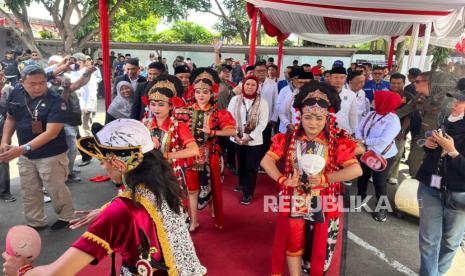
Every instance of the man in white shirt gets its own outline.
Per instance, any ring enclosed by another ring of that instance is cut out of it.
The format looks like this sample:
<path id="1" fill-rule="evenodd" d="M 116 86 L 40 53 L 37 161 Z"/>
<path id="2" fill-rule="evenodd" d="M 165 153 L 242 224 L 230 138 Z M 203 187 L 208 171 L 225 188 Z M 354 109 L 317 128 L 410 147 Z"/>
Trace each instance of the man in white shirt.
<path id="1" fill-rule="evenodd" d="M 355 94 L 358 114 L 358 121 L 360 122 L 365 115 L 370 111 L 370 102 L 366 97 L 365 92 L 363 89 L 365 82 L 365 77 L 363 72 L 354 70 L 348 76 L 347 81 L 348 79 L 348 84 L 346 84 L 346 88 L 350 90 Z"/>
<path id="2" fill-rule="evenodd" d="M 285 133 L 294 129 L 295 116 L 298 116 L 292 112 L 293 108 L 294 97 L 298 94 L 300 88 L 306 84 L 313 80 L 313 74 L 310 72 L 304 72 L 301 68 L 293 70 L 289 73 L 291 80 L 291 84 L 283 88 L 280 93 L 277 100 L 277 109 L 278 116 L 280 120 L 279 131 L 281 133 Z"/>
<path id="3" fill-rule="evenodd" d="M 267 125 L 263 133 L 263 148 L 262 157 L 266 154 L 271 144 L 272 129 L 276 122 L 278 117 L 275 107 L 275 103 L 278 96 L 278 90 L 276 81 L 267 77 L 268 69 L 264 60 L 255 63 L 254 68 L 255 66 L 254 72 L 255 78 L 256 76 L 260 83 L 259 92 L 260 96 L 267 102 L 268 108 L 268 120 Z"/>
<path id="4" fill-rule="evenodd" d="M 101 80 L 100 74 L 97 69 L 91 76 L 88 83 L 76 91 L 76 93 L 79 98 L 82 114 L 82 125 L 85 135 L 91 135 L 90 128 L 92 124 L 92 114 L 97 111 L 97 94 L 98 84 Z M 69 75 L 71 82 L 75 82 L 77 80 L 82 77 L 88 77 L 86 61 L 88 57 L 81 55 L 77 55 L 76 57 L 79 67 L 79 71 L 72 71 Z"/>
<path id="5" fill-rule="evenodd" d="M 341 101 L 341 105 L 340 109 L 336 114 L 336 120 L 338 127 L 345 130 L 350 134 L 354 133 L 358 126 L 358 113 L 356 99 L 356 95 L 350 90 L 345 88 L 346 77 L 347 77 L 346 69 L 342 67 L 334 67 L 331 71 L 329 82 L 329 84 L 333 86 L 339 94 Z"/>

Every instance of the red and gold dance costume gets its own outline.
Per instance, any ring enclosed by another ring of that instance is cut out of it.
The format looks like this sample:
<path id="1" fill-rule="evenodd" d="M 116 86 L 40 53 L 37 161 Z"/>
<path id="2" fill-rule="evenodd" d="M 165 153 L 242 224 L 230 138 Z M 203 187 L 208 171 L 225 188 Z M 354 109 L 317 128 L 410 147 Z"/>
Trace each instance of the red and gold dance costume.
<path id="1" fill-rule="evenodd" d="M 304 275 L 323 275 L 329 269 L 335 248 L 338 235 L 342 233 L 339 219 L 344 214 L 336 207 L 343 203 L 338 201 L 343 188 L 340 183 L 327 183 L 323 180 L 322 185 L 318 190 L 304 191 L 302 186 L 294 188 L 282 185 L 284 181 L 279 181 L 279 196 L 285 200 L 279 200 L 280 203 L 272 254 L 272 275 L 282 275 L 284 269 L 286 256 L 302 256 Z M 273 137 L 271 146 L 267 154 L 276 161 L 285 158 L 285 176 L 289 177 L 295 170 L 299 171 L 298 154 L 318 154 L 326 160 L 326 166 L 321 174 L 323 179 L 327 179 L 327 174 L 358 162 L 354 154 L 356 142 L 346 133 L 342 130 L 335 128 L 335 117 L 331 114 L 329 118 L 329 137 L 323 132 L 314 139 L 310 141 L 300 129 L 300 124 L 296 124 L 295 131 L 291 134 L 278 134 Z M 300 198 L 307 196 L 318 196 L 322 198 L 323 222 L 315 222 L 309 208 L 291 209 L 290 199 L 295 196 Z"/>
<path id="2" fill-rule="evenodd" d="M 210 200 L 213 200 L 214 213 L 215 217 L 215 226 L 220 229 L 223 227 L 224 216 L 223 215 L 223 208 L 220 160 L 221 154 L 221 150 L 217 142 L 215 131 L 222 130 L 230 128 L 235 129 L 236 122 L 230 113 L 226 110 L 218 110 L 213 106 L 209 104 L 203 109 L 196 103 L 195 103 L 186 108 L 176 110 L 176 117 L 187 122 L 197 144 L 199 148 L 200 154 L 194 159 L 194 163 L 190 171 L 186 176 L 187 185 L 190 191 L 196 191 L 195 188 L 200 189 L 198 207 L 199 210 L 205 208 L 208 204 Z M 206 123 L 211 133 L 205 133 L 199 129 L 204 129 Z"/>
<path id="3" fill-rule="evenodd" d="M 156 197 L 152 190 L 142 183 L 130 188 L 126 184 L 127 173 L 139 166 L 144 160 L 144 154 L 153 150 L 153 144 L 149 133 L 144 129 L 144 125 L 134 120 L 122 119 L 110 123 L 96 134 L 102 134 L 98 140 L 90 136 L 81 138 L 77 142 L 78 148 L 87 154 L 100 160 L 111 162 L 113 167 L 126 171 L 122 176 L 122 181 L 125 187 L 113 200 L 100 208 L 100 213 L 91 224 L 88 229 L 72 246 L 90 255 L 94 258 L 93 264 L 114 253 L 120 253 L 123 260 L 120 275 L 124 276 L 143 275 L 198 276 L 206 274 L 206 269 L 200 263 L 196 254 L 195 249 L 186 225 L 187 214 L 183 212 L 178 213 L 171 209 L 167 201 L 163 198 Z"/>
<path id="4" fill-rule="evenodd" d="M 152 118 L 143 119 L 144 124 L 148 127 L 154 140 L 154 143 L 159 145 L 158 149 L 166 157 L 167 153 L 178 151 L 186 147 L 189 143 L 195 142 L 194 138 L 191 133 L 189 127 L 183 122 L 177 120 L 172 117 L 168 117 L 159 128 L 155 117 L 152 114 Z M 184 179 L 182 169 L 191 166 L 192 162 L 191 158 L 186 159 L 172 159 L 172 166 L 176 175 L 180 179 Z M 183 183 L 185 186 L 187 183 Z M 181 187 L 185 190 L 185 187 Z"/>
<path id="5" fill-rule="evenodd" d="M 188 126 L 183 122 L 178 121 L 174 117 L 174 112 L 172 111 L 170 116 L 159 127 L 154 114 L 152 114 L 149 110 L 145 112 L 142 122 L 149 129 L 156 149 L 163 153 L 163 155 L 166 159 L 169 152 L 175 152 L 183 149 L 190 143 L 194 143 L 195 141 Z M 183 171 L 183 168 L 189 168 L 192 164 L 192 158 L 185 159 L 171 159 L 172 163 L 171 163 L 176 176 L 180 182 L 181 188 L 184 194 L 187 195 L 187 190 L 191 190 L 185 185 L 188 185 L 186 178 L 187 172 Z M 183 106 L 183 101 L 179 98 L 176 97 L 170 98 L 157 92 L 151 94 L 143 100 L 149 106 L 149 101 L 166 101 L 171 103 L 176 108 Z"/>

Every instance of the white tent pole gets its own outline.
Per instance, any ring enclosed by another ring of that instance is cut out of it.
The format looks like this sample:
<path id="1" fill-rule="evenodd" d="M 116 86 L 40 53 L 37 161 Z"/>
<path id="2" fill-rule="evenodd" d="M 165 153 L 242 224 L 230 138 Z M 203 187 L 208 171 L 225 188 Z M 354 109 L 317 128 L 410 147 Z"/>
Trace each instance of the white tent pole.
<path id="1" fill-rule="evenodd" d="M 414 61 L 416 54 L 417 47 L 418 43 L 419 29 L 420 24 L 419 23 L 415 23 L 413 24 L 412 35 L 412 43 L 409 52 L 409 56 L 407 66 L 407 70 L 408 70 L 413 67 L 414 67 Z"/>
<path id="2" fill-rule="evenodd" d="M 426 64 L 426 57 L 429 43 L 431 35 L 432 26 L 432 22 L 430 22 L 426 24 L 425 33 L 423 42 L 423 46 L 420 59 L 419 69 L 423 71 L 424 70 L 426 70 L 425 66 Z"/>

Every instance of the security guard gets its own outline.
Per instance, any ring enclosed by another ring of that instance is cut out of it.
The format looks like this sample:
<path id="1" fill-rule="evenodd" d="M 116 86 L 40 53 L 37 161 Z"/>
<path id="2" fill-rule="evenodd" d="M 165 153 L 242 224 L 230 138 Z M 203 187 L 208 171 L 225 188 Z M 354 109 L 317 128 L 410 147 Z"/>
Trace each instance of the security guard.
<path id="1" fill-rule="evenodd" d="M 11 93 L 7 102 L 7 115 L 0 150 L 0 161 L 7 162 L 19 157 L 18 163 L 23 201 L 24 212 L 28 225 L 38 229 L 45 229 L 48 225 L 45 213 L 42 190 L 43 185 L 47 190 L 52 200 L 54 209 L 60 219 L 51 226 L 51 230 L 57 230 L 67 226 L 70 220 L 74 218 L 74 210 L 71 198 L 70 192 L 65 184 L 68 174 L 68 167 L 67 148 L 64 130 L 63 130 L 67 107 L 62 98 L 56 93 L 48 89 L 46 75 L 43 69 L 36 65 L 29 65 L 24 68 L 21 75 L 21 85 Z M 19 146 L 11 146 L 11 138 L 16 130 Z"/>

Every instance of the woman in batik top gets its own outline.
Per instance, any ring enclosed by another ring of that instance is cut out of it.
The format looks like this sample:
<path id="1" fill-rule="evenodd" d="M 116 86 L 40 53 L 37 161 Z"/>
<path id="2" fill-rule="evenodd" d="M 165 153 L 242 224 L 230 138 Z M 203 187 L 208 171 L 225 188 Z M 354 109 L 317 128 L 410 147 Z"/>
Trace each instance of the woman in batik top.
<path id="1" fill-rule="evenodd" d="M 343 192 L 343 186 L 339 183 L 358 177 L 362 172 L 355 155 L 356 142 L 342 130 L 335 127 L 335 119 L 334 115 L 340 108 L 340 99 L 335 90 L 327 84 L 312 83 L 304 86 L 296 97 L 293 106 L 301 115 L 301 122 L 296 123 L 292 133 L 275 135 L 272 140 L 272 145 L 270 149 L 262 160 L 261 165 L 270 177 L 278 183 L 280 203 L 272 256 L 272 275 L 283 275 L 286 256 L 290 275 L 323 275 L 330 267 L 338 236 L 342 234 L 340 220 L 342 214 L 338 209 L 339 197 Z M 314 154 L 321 160 L 325 160 L 321 172 L 308 175 L 304 170 L 304 155 Z M 282 174 L 276 164 L 281 159 L 285 159 L 285 168 Z"/>

